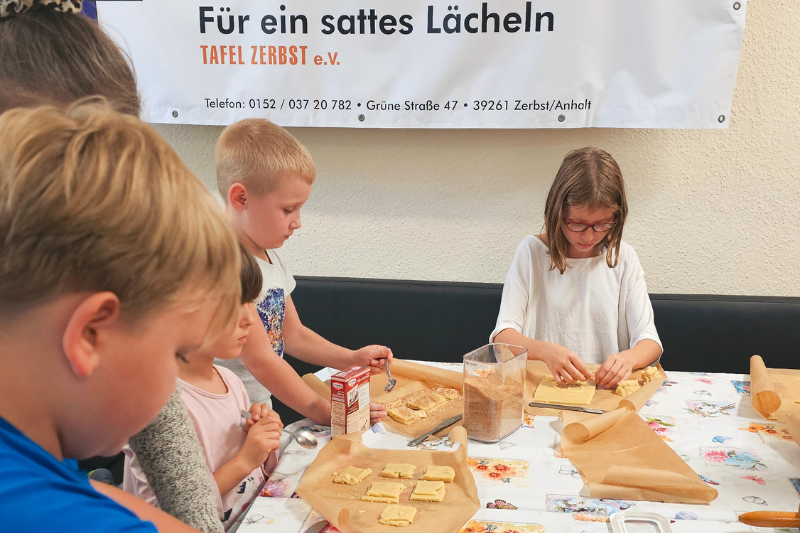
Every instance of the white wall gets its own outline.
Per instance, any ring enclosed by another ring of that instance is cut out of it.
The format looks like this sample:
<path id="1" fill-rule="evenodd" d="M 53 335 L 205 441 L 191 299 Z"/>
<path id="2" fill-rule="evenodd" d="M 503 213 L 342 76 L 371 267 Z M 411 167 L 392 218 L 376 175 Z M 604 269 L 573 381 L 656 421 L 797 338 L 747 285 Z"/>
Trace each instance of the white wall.
<path id="1" fill-rule="evenodd" d="M 592 144 L 608 150 L 619 162 L 628 187 L 630 213 L 623 237 L 637 250 L 645 270 L 650 292 L 740 294 L 800 296 L 800 17 L 800 2 L 789 0 L 755 0 L 748 3 L 747 24 L 728 131 L 642 130 L 383 130 L 294 128 L 290 130 L 310 149 L 318 167 L 318 179 L 303 213 L 303 226 L 283 248 L 294 274 L 305 275 L 458 281 L 502 282 L 518 241 L 525 235 L 540 231 L 546 194 L 564 154 L 574 148 Z M 204 182 L 214 189 L 213 151 L 220 128 L 192 126 L 157 126 Z"/>

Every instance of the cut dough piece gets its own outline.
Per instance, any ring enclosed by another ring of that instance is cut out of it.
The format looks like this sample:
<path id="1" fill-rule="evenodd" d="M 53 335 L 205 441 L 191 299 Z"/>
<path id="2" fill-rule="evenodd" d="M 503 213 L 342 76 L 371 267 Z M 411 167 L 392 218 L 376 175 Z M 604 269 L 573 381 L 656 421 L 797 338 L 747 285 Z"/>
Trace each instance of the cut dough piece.
<path id="1" fill-rule="evenodd" d="M 624 380 L 619 382 L 614 392 L 616 394 L 622 397 L 628 396 L 637 390 L 641 388 L 639 384 L 638 380 Z"/>
<path id="2" fill-rule="evenodd" d="M 442 405 L 447 402 L 447 399 L 433 390 L 428 390 L 418 395 L 414 395 L 407 400 L 407 407 L 418 410 L 429 411 L 434 409 Z"/>
<path id="3" fill-rule="evenodd" d="M 405 488 L 405 485 L 401 483 L 387 482 L 373 482 L 369 490 L 361 499 L 365 501 L 368 501 L 399 504 L 399 496 Z"/>
<path id="4" fill-rule="evenodd" d="M 435 390 L 438 394 L 442 396 L 447 400 L 451 400 L 459 398 L 461 394 L 457 389 L 449 388 L 436 388 Z"/>
<path id="5" fill-rule="evenodd" d="M 416 513 L 416 509 L 413 507 L 394 505 L 388 505 L 381 514 L 379 520 L 381 524 L 400 527 L 404 527 L 410 525 L 414 520 Z"/>
<path id="6" fill-rule="evenodd" d="M 641 378 L 644 383 L 647 383 L 653 380 L 659 373 L 657 367 L 648 367 L 643 370 L 641 374 Z"/>
<path id="7" fill-rule="evenodd" d="M 334 483 L 354 485 L 359 483 L 372 473 L 372 469 L 362 469 L 352 466 L 348 466 L 340 474 L 335 474 Z"/>
<path id="8" fill-rule="evenodd" d="M 396 478 L 402 478 L 409 479 L 413 478 L 416 467 L 415 465 L 408 464 L 388 463 L 380 475 L 381 477 Z"/>
<path id="9" fill-rule="evenodd" d="M 443 501 L 445 494 L 445 489 L 444 482 L 440 481 L 426 481 L 422 480 L 418 481 L 410 497 L 410 500 L 417 501 L 422 501 L 439 502 Z"/>
<path id="10" fill-rule="evenodd" d="M 580 381 L 573 384 L 569 384 L 561 386 L 557 385 L 552 379 L 548 379 L 546 375 L 536 389 L 533 400 L 537 402 L 570 405 L 589 405 L 595 392 L 595 385 L 594 381 Z"/>
<path id="11" fill-rule="evenodd" d="M 423 480 L 434 481 L 441 481 L 449 483 L 454 481 L 455 476 L 455 472 L 453 468 L 449 466 L 430 466 L 426 468 L 424 475 L 420 478 Z"/>
<path id="12" fill-rule="evenodd" d="M 414 410 L 404 406 L 398 406 L 396 407 L 390 407 L 387 411 L 388 416 L 400 423 L 406 425 L 411 425 L 426 417 L 426 411 Z"/>

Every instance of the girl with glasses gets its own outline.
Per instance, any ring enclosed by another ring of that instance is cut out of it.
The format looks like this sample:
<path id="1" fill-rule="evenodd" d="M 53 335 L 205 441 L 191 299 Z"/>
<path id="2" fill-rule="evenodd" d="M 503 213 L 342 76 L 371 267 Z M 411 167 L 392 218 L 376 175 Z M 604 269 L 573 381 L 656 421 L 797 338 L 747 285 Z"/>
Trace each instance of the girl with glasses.
<path id="1" fill-rule="evenodd" d="M 643 271 L 635 251 L 620 239 L 628 210 L 623 179 L 617 162 L 605 151 L 595 148 L 583 148 L 566 154 L 548 195 L 545 208 L 544 234 L 525 237 L 518 246 L 505 281 L 497 324 L 489 341 L 525 346 L 528 350 L 528 359 L 545 361 L 558 385 L 590 379 L 592 375 L 584 363 L 601 364 L 594 377 L 597 384 L 605 388 L 613 388 L 621 381 L 629 378 L 634 369 L 645 367 L 657 360 L 663 349 L 654 324 L 652 307 L 647 291 Z"/>

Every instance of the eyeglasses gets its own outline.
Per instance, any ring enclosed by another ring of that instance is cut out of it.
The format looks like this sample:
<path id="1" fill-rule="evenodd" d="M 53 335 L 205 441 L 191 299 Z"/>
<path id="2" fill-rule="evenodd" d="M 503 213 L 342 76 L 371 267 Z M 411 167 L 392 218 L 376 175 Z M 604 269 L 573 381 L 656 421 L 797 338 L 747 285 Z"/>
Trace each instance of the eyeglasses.
<path id="1" fill-rule="evenodd" d="M 568 230 L 579 233 L 584 232 L 587 228 L 591 227 L 594 232 L 608 232 L 615 226 L 616 222 L 603 222 L 595 224 L 591 226 L 583 223 L 569 222 L 564 218 L 564 223 Z"/>

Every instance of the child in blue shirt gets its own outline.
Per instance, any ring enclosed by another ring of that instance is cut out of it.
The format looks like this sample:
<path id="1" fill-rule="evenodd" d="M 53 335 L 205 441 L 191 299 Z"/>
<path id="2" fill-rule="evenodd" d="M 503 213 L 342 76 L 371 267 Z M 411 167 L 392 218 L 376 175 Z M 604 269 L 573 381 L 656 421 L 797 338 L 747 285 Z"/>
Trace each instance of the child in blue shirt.
<path id="1" fill-rule="evenodd" d="M 233 317 L 240 297 L 239 256 L 235 236 L 207 190 L 152 128 L 101 103 L 78 103 L 62 111 L 54 107 L 12 109 L 0 116 L 0 369 L 0 514 L 3 531 L 156 532 L 195 531 L 175 519 L 110 486 L 101 489 L 129 509 L 99 493 L 76 467 L 75 459 L 117 453 L 129 437 L 144 427 L 159 411 L 175 388 L 179 358 L 225 327 Z"/>

